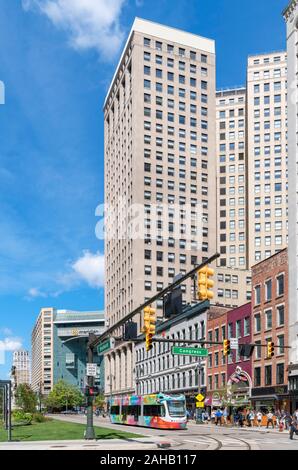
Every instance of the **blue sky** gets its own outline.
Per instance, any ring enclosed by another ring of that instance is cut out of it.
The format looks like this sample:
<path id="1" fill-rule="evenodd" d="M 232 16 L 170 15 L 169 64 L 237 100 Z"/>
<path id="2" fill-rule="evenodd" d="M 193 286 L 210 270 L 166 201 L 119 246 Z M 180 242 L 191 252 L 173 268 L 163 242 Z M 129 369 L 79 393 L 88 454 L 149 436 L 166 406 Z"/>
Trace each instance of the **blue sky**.
<path id="1" fill-rule="evenodd" d="M 103 243 L 95 237 L 95 226 L 98 221 L 94 210 L 103 200 L 103 125 L 102 104 L 124 41 L 135 15 L 163 23 L 165 18 L 168 25 L 215 39 L 217 54 L 217 87 L 244 85 L 247 54 L 285 49 L 285 28 L 281 13 L 287 1 L 280 0 L 165 0 L 0 0 L 0 79 L 5 85 L 5 105 L 0 105 L 0 363 L 3 362 L 3 349 L 7 350 L 5 364 L 0 366 L 0 377 L 6 377 L 10 366 L 10 350 L 19 345 L 29 348 L 32 325 L 41 307 L 48 306 L 82 310 L 103 308 Z"/>

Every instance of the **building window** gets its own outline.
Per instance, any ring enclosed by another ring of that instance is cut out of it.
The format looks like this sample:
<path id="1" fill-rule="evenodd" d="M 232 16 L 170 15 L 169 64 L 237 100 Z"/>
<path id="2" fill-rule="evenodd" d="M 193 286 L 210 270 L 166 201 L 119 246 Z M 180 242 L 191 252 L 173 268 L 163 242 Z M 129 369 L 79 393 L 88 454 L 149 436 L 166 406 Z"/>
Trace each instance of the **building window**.
<path id="1" fill-rule="evenodd" d="M 265 312 L 266 326 L 266 330 L 268 330 L 272 328 L 272 311 L 271 309 L 266 311 Z"/>
<path id="2" fill-rule="evenodd" d="M 270 301 L 272 298 L 272 281 L 270 278 L 269 280 L 265 282 L 265 299 L 266 301 Z"/>
<path id="3" fill-rule="evenodd" d="M 276 365 L 276 383 L 279 384 L 284 384 L 284 364 L 282 363 Z"/>
<path id="4" fill-rule="evenodd" d="M 254 290 L 255 292 L 255 305 L 259 305 L 261 302 L 261 286 L 256 286 Z"/>
<path id="5" fill-rule="evenodd" d="M 280 296 L 284 294 L 284 274 L 280 274 L 282 275 L 277 276 L 277 296 Z"/>
<path id="6" fill-rule="evenodd" d="M 261 330 L 261 316 L 260 314 L 256 314 L 254 318 L 255 322 L 255 333 L 259 333 Z"/>
<path id="7" fill-rule="evenodd" d="M 278 350 L 277 354 L 280 355 L 284 354 L 284 335 L 280 335 L 277 337 L 278 343 Z"/>
<path id="8" fill-rule="evenodd" d="M 248 336 L 250 333 L 250 317 L 245 317 L 244 320 L 244 336 Z"/>
<path id="9" fill-rule="evenodd" d="M 257 387 L 261 386 L 261 369 L 260 367 L 256 367 L 254 370 L 254 386 Z"/>
<path id="10" fill-rule="evenodd" d="M 271 365 L 269 366 L 265 366 L 265 384 L 266 386 L 270 386 L 272 383 L 272 367 Z"/>
<path id="11" fill-rule="evenodd" d="M 284 325 L 285 317 L 285 309 L 284 305 L 282 305 L 277 307 L 277 324 L 278 326 L 282 326 Z"/>

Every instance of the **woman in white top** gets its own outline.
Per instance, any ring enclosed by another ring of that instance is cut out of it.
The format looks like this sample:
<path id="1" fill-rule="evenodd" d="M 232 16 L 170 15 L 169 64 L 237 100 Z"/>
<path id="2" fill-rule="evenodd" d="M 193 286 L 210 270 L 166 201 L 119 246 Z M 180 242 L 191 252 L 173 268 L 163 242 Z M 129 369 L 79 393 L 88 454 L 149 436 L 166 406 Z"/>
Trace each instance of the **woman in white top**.
<path id="1" fill-rule="evenodd" d="M 257 412 L 257 417 L 258 427 L 261 427 L 262 421 L 262 412 L 258 411 L 260 412 Z"/>

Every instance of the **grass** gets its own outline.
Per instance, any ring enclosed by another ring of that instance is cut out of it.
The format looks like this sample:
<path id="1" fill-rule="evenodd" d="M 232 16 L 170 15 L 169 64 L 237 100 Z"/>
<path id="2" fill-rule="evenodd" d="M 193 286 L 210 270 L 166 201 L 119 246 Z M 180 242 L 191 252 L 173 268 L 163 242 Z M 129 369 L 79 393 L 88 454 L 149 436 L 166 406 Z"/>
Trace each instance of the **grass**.
<path id="1" fill-rule="evenodd" d="M 85 425 L 81 424 L 58 421 L 59 420 L 51 420 L 44 423 L 36 423 L 26 426 L 19 426 L 12 429 L 12 437 L 13 441 L 40 441 L 63 440 L 80 440 L 84 438 Z M 138 438 L 142 436 L 136 434 L 99 427 L 95 427 L 96 439 L 119 439 Z M 7 442 L 7 431 L 0 427 L 0 442 Z"/>

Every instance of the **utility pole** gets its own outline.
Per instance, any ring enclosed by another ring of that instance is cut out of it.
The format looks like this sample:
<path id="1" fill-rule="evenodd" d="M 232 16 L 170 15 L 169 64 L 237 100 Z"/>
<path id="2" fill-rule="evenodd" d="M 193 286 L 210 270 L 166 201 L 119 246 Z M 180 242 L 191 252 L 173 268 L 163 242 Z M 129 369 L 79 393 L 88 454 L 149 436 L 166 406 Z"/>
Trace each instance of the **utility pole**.
<path id="1" fill-rule="evenodd" d="M 96 438 L 94 429 L 93 416 L 93 396 L 90 396 L 88 392 L 87 401 L 87 425 L 85 435 L 85 440 L 95 440 Z M 94 349 L 93 344 L 96 338 L 94 334 L 90 332 L 87 346 L 88 354 L 88 363 L 93 363 Z M 94 377 L 88 376 L 87 379 L 87 384 L 89 389 L 94 386 Z"/>
<path id="2" fill-rule="evenodd" d="M 197 367 L 198 375 L 198 394 L 201 394 L 201 388 L 202 384 L 201 381 L 201 373 L 203 369 L 203 367 L 201 362 L 202 360 L 200 356 L 198 359 Z M 196 423 L 198 424 L 202 424 L 202 412 L 201 408 L 196 408 Z"/>

